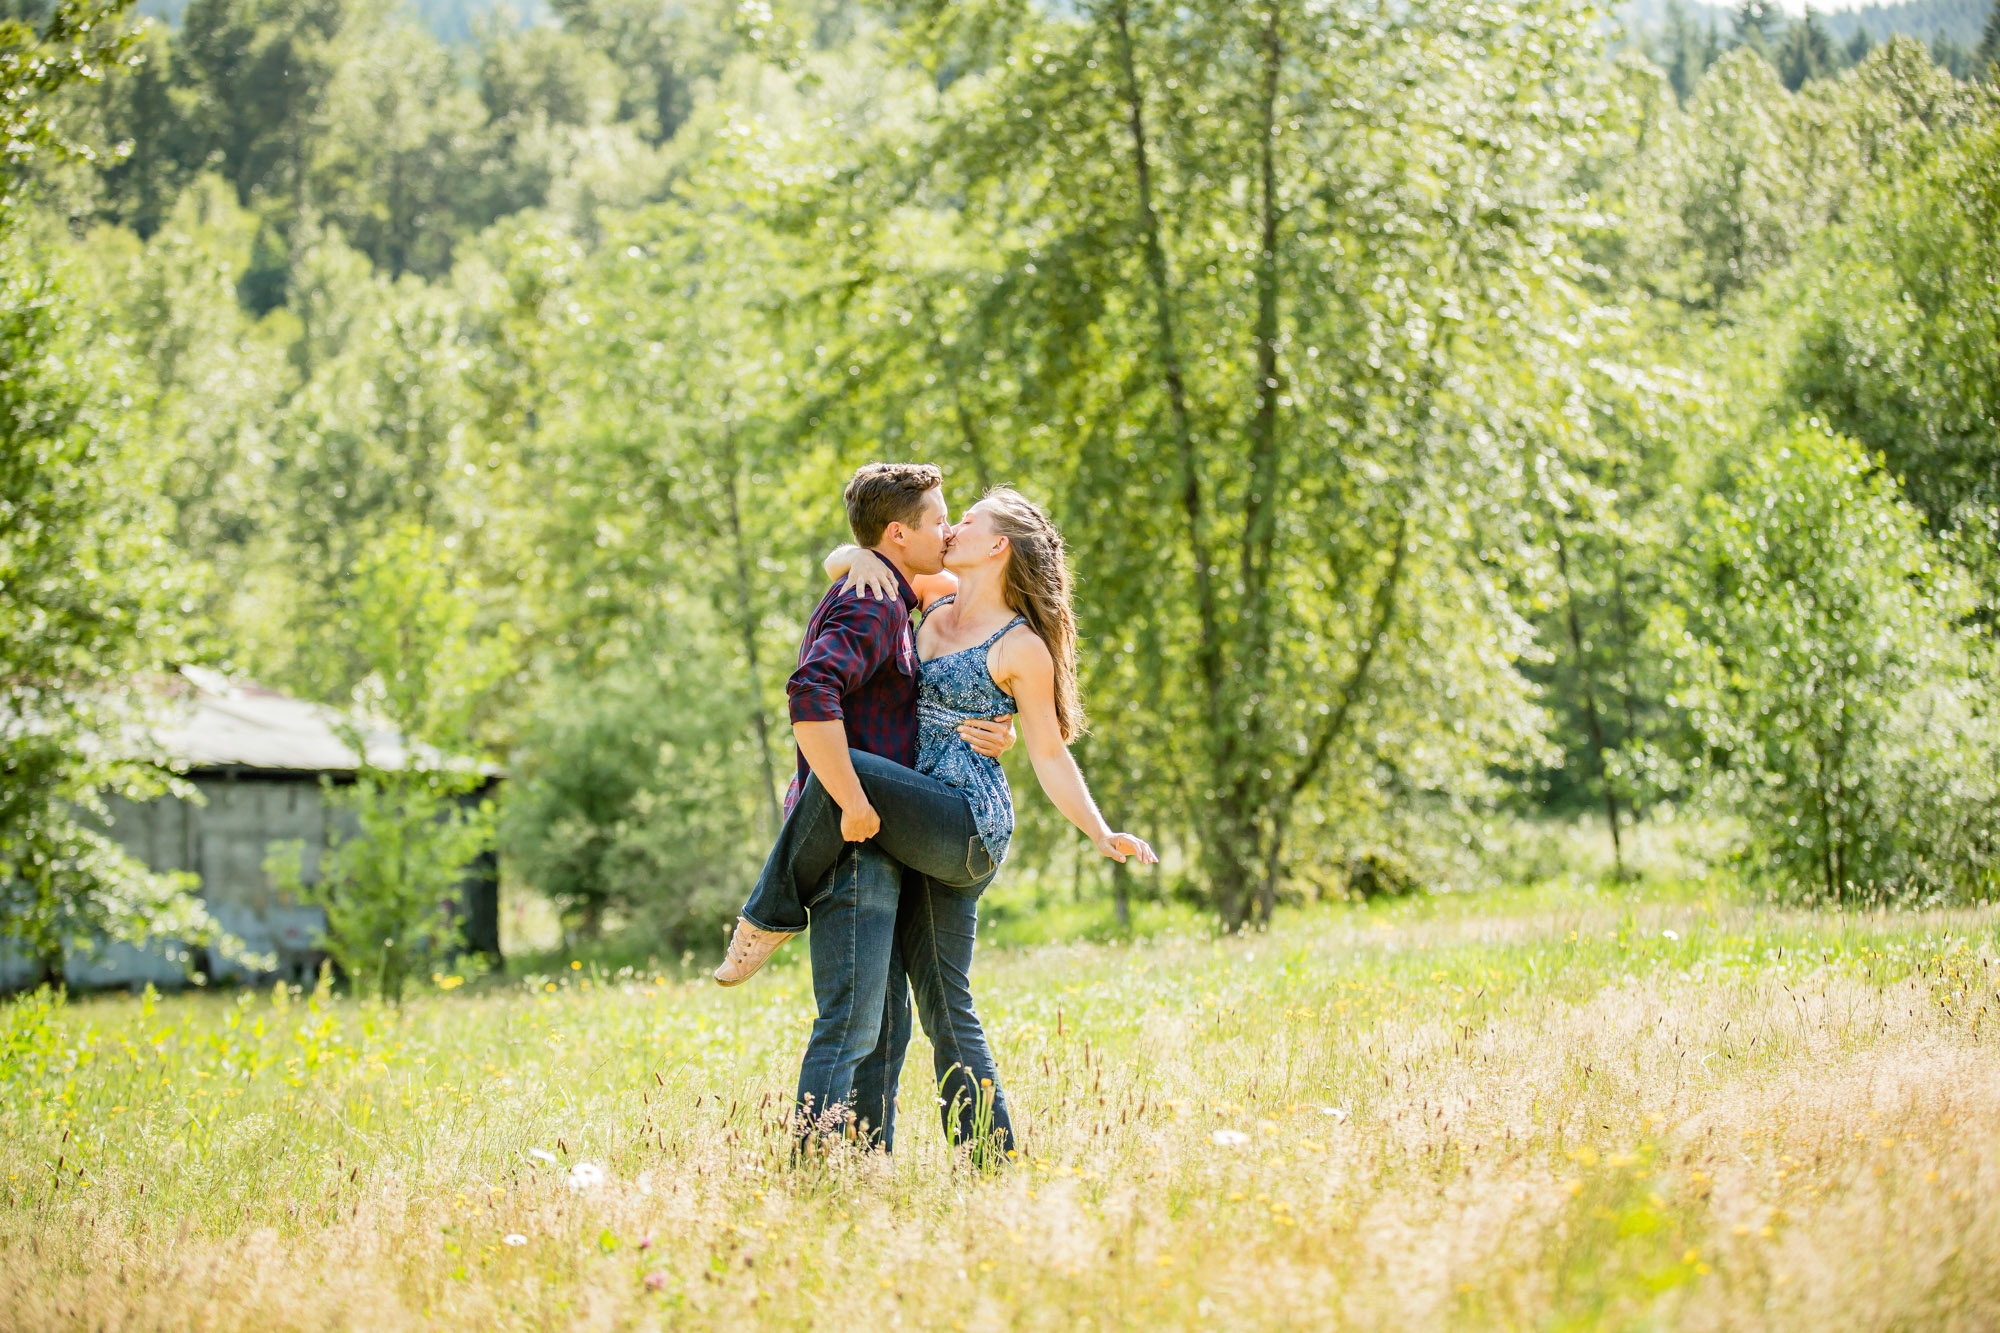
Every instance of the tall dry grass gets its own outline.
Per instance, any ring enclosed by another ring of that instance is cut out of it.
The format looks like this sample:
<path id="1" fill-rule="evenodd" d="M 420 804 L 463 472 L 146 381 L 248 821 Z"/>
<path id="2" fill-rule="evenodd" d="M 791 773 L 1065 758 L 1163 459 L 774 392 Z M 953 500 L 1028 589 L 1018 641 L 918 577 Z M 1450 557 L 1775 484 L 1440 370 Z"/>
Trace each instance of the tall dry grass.
<path id="1" fill-rule="evenodd" d="M 986 956 L 976 985 L 1023 1134 L 1024 1161 L 982 1176 L 944 1150 L 927 1102 L 928 1049 L 912 1050 L 895 1160 L 844 1155 L 804 1168 L 787 1164 L 781 1117 L 811 1009 L 797 960 L 735 992 L 641 977 L 556 979 L 426 997 L 398 1012 L 302 994 L 16 1003 L 0 1011 L 0 1321 L 14 1328 L 1325 1328 L 1366 1327 L 1988 1328 L 2000 1326 L 2000 1076 L 1994 911 L 1855 916 L 1790 916 L 1709 899 L 1627 906 L 1587 894 L 1517 895 L 1303 919 L 1268 937 L 1041 948 Z"/>

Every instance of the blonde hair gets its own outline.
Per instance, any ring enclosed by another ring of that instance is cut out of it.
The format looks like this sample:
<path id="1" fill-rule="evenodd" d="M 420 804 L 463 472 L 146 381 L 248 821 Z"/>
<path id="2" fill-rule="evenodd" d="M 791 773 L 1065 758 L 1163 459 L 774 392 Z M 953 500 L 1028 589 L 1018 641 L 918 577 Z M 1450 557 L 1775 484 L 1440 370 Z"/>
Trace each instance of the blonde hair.
<path id="1" fill-rule="evenodd" d="M 1043 640 L 1055 662 L 1055 709 L 1063 742 L 1072 742 L 1086 730 L 1076 673 L 1076 626 L 1071 604 L 1071 579 L 1067 568 L 1063 539 L 1041 510 L 1017 491 L 1003 486 L 990 489 L 982 498 L 997 532 L 1009 539 L 1010 549 L 1003 585 L 1003 598 L 1012 609 L 1025 616 L 1031 629 Z"/>

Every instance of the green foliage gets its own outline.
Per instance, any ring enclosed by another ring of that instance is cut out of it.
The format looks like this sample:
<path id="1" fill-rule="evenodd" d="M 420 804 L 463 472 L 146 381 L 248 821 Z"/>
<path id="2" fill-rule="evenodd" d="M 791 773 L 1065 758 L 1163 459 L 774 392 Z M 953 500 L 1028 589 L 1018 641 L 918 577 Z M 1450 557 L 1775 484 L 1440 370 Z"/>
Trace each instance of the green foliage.
<path id="1" fill-rule="evenodd" d="M 138 674 L 161 670 L 175 649 L 179 580 L 162 536 L 156 461 L 140 449 L 120 391 L 114 335 L 79 302 L 65 273 L 38 260 L 15 221 L 0 221 L 0 475 L 0 751 L 0 915 L 5 934 L 39 961 L 45 979 L 60 980 L 64 951 L 93 949 L 106 940 L 211 939 L 213 922 L 189 892 L 191 876 L 154 874 L 105 836 L 106 794 L 144 800 L 172 786 L 167 771 L 132 755 L 143 750 L 143 720 L 128 694 Z"/>
<path id="2" fill-rule="evenodd" d="M 1694 306 L 1714 309 L 1786 265 L 1817 235 L 1856 206 L 1871 184 L 1931 150 L 1937 132 L 1975 123 L 1990 113 L 1990 101 L 1981 90 L 1957 83 L 1933 66 L 1915 43 L 1901 37 L 1877 49 L 1861 66 L 1838 80 L 1820 80 L 1791 95 L 1769 63 L 1740 48 L 1722 59 L 1681 112 L 1667 111 L 1635 164 L 1629 218 L 1634 253 L 1649 271 L 1641 279 L 1661 294 Z"/>
<path id="3" fill-rule="evenodd" d="M 457 891 L 469 868 L 493 844 L 491 804 L 467 805 L 468 782 L 453 775 L 364 768 L 350 786 L 328 788 L 325 797 L 329 810 L 352 819 L 352 826 L 319 855 L 317 879 L 304 880 L 298 844 L 273 849 L 265 868 L 275 886 L 298 901 L 321 906 L 328 918 L 322 944 L 357 990 L 372 990 L 385 1000 L 400 1001 L 407 985 L 459 950 L 454 914 Z"/>
<path id="4" fill-rule="evenodd" d="M 124 21 L 132 0 L 60 0 L 32 23 L 11 11 L 0 22 L 0 161 L 8 171 L 10 193 L 0 206 L 11 205 L 15 172 L 41 158 L 95 162 L 99 157 L 97 150 L 72 133 L 61 114 L 65 95 L 81 84 L 95 83 L 130 55 L 133 38 Z"/>
<path id="5" fill-rule="evenodd" d="M 504 662 L 505 642 L 477 641 L 470 632 L 472 613 L 434 535 L 409 525 L 390 532 L 362 562 L 354 590 L 356 650 L 377 667 L 357 693 L 362 704 L 391 724 L 391 739 L 350 727 L 343 738 L 361 759 L 352 786 L 326 786 L 328 807 L 353 819 L 318 857 L 318 876 L 305 880 L 303 849 L 296 844 L 274 850 L 265 867 L 279 888 L 326 911 L 325 948 L 358 989 L 373 989 L 385 1000 L 400 1001 L 408 981 L 455 951 L 454 910 L 467 871 L 493 845 L 492 803 L 474 798 L 486 776 L 474 762 L 443 747 L 467 744 L 479 694 Z"/>
<path id="6" fill-rule="evenodd" d="M 441 754 L 508 754 L 501 834 L 510 877 L 552 893 L 581 932 L 624 920 L 673 948 L 706 945 L 756 867 L 791 763 L 780 687 L 839 520 L 839 480 L 867 457 L 924 457 L 945 465 L 953 507 L 1005 480 L 1048 502 L 1075 555 L 1090 732 L 1078 752 L 1106 809 L 1169 848 L 1173 880 L 1077 875 L 1077 842 L 1018 771 L 1017 870 L 1104 892 L 1208 902 L 1227 925 L 1270 919 L 1284 898 L 1341 892 L 1369 864 L 1432 887 L 1477 884 L 1514 858 L 1491 831 L 1492 811 L 1600 810 L 1620 838 L 1713 756 L 1673 662 L 1646 651 L 1646 626 L 1700 621 L 1703 650 L 1733 661 L 1776 630 L 1742 613 L 1710 622 L 1678 559 L 1734 463 L 1796 413 L 1814 414 L 1882 456 L 1956 562 L 1984 580 L 1992 486 L 1992 93 L 1942 72 L 1918 40 L 1848 51 L 1849 20 L 1746 6 L 1733 52 L 1727 13 L 1670 6 L 1654 59 L 1607 62 L 1591 17 L 1555 0 L 1415 4 L 907 3 L 879 11 L 828 0 L 751 5 L 562 0 L 553 25 L 484 24 L 448 51 L 379 0 L 195 0 L 178 31 L 146 34 L 139 63 L 49 111 L 80 140 L 132 143 L 127 157 L 42 166 L 37 250 L 85 252 L 129 429 L 149 444 L 138 504 L 187 566 L 176 608 L 185 650 L 318 700 L 365 703 Z M 352 792 L 351 818 L 392 849 L 455 829 L 454 769 L 379 769 Z M 1897 714 L 1869 770 L 1981 787 L 1984 761 Z M 354 926 L 353 967 L 388 973 L 362 949 L 434 933 L 444 851 L 405 875 L 383 849 L 348 878 L 416 887 L 407 930 Z M 1911 869 L 1906 856 L 1861 878 L 1973 890 L 1961 870 Z M 1936 685 L 1940 716 L 1976 698 Z"/>
<path id="7" fill-rule="evenodd" d="M 1606 106 L 1584 20 L 1563 6 L 1507 5 L 1469 20 L 1460 7 L 1406 6 L 1387 16 L 1294 8 L 1102 4 L 1066 21 L 1033 19 L 1006 5 L 934 8 L 906 30 L 926 68 L 963 70 L 908 136 L 890 129 L 832 195 L 804 191 L 795 216 L 862 281 L 841 290 L 846 326 L 862 335 L 841 358 L 931 439 L 960 441 L 974 472 L 1006 470 L 1052 500 L 1080 568 L 1087 693 L 1103 720 L 1084 754 L 1087 769 L 1128 772 L 1181 831 L 1199 827 L 1202 867 L 1225 922 L 1268 916 L 1302 831 L 1337 823 L 1347 835 L 1415 793 L 1477 796 L 1492 766 L 1534 754 L 1542 722 L 1515 664 L 1533 653 L 1507 578 L 1532 559 L 1515 524 L 1538 479 L 1518 461 L 1552 447 L 1554 391 L 1575 366 L 1551 319 L 1574 305 L 1579 264 L 1562 224 L 1568 171 Z M 1549 88 L 1531 111 L 1502 88 Z M 775 143 L 753 145 L 783 170 Z"/>
<path id="8" fill-rule="evenodd" d="M 674 950 L 712 947 L 748 893 L 769 841 L 769 789 L 759 789 L 756 767 L 746 762 L 747 721 L 733 701 L 703 687 L 729 666 L 721 644 L 689 636 L 552 703 L 528 728 L 507 792 L 501 843 L 515 872 L 559 903 L 583 939 L 595 938 L 609 915 L 639 927 L 645 937 Z"/>
<path id="9" fill-rule="evenodd" d="M 1711 498 L 1691 550 L 1681 603 L 1660 625 L 1661 650 L 1680 664 L 1682 700 L 1706 748 L 1696 765 L 1710 767 L 1729 805 L 1747 818 L 1753 853 L 1762 872 L 1801 895 L 1827 901 L 1937 895 L 1957 899 L 1990 897 L 2000 873 L 1992 831 L 2000 805 L 2000 727 L 1992 685 L 1992 645 L 1961 623 L 1971 604 L 1963 580 L 1924 536 L 1919 518 L 1897 495 L 1895 483 L 1852 442 L 1804 423 L 1772 436 L 1735 470 L 1727 490 Z"/>
<path id="10" fill-rule="evenodd" d="M 1812 312 L 1788 376 L 1788 389 L 1800 402 L 1884 457 L 1938 533 L 1965 526 L 1990 533 L 2000 494 L 2000 302 L 1993 293 L 2000 288 L 2000 126 L 1968 136 L 1874 199 L 1868 209 L 1834 241 L 1822 277 L 1812 288 Z"/>

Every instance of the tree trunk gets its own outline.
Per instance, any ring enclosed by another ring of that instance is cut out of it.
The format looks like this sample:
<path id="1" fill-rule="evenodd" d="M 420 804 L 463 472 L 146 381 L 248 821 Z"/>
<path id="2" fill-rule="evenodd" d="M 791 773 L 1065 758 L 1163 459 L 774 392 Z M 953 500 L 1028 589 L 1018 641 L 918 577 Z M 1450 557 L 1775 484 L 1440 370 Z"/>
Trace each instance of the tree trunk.
<path id="1" fill-rule="evenodd" d="M 1265 621 L 1263 590 L 1272 558 L 1276 531 L 1276 501 L 1282 461 L 1278 435 L 1278 401 L 1283 391 L 1279 362 L 1280 298 L 1277 251 L 1281 209 L 1276 198 L 1275 143 L 1278 132 L 1275 107 L 1282 54 L 1276 3 L 1267 10 L 1263 37 L 1264 65 L 1261 93 L 1260 214 L 1260 249 L 1255 265 L 1258 308 L 1254 340 L 1257 382 L 1250 428 L 1249 489 L 1245 503 L 1245 528 L 1239 566 L 1246 605 L 1259 627 Z M 1261 648 L 1261 634 L 1253 643 Z"/>
<path id="2" fill-rule="evenodd" d="M 1282 468 L 1278 408 L 1282 387 L 1279 364 L 1280 296 L 1277 254 L 1280 215 L 1275 174 L 1276 102 L 1282 53 L 1276 2 L 1264 9 L 1259 125 L 1260 137 L 1259 250 L 1254 262 L 1257 308 L 1253 345 L 1256 378 L 1247 433 L 1249 447 L 1243 533 L 1239 559 L 1243 627 L 1236 645 L 1239 678 L 1258 672 L 1267 660 L 1270 613 L 1267 585 L 1276 539 L 1276 502 Z M 1219 775 L 1232 792 L 1226 806 L 1234 816 L 1222 825 L 1231 842 L 1232 858 L 1241 864 L 1244 894 L 1238 901 L 1243 918 L 1269 923 L 1275 903 L 1277 869 L 1283 838 L 1264 761 L 1262 681 L 1246 678 L 1241 689 L 1241 728 L 1223 730 L 1225 763 Z M 1250 892 L 1253 866 L 1261 866 L 1253 896 Z"/>
<path id="3" fill-rule="evenodd" d="M 1391 563 L 1375 593 L 1371 633 L 1341 692 L 1339 702 L 1309 746 L 1307 754 L 1270 810 L 1260 900 L 1267 925 L 1275 908 L 1277 881 L 1282 865 L 1282 850 L 1295 800 L 1318 774 L 1366 685 L 1374 660 L 1393 620 L 1406 548 L 1408 513 L 1406 508 L 1398 518 Z"/>
<path id="4" fill-rule="evenodd" d="M 1614 603 L 1620 639 L 1620 691 L 1625 745 L 1631 746 L 1638 738 L 1632 663 L 1632 638 L 1625 584 L 1625 552 L 1621 545 L 1614 562 Z M 1643 818 L 1643 807 L 1638 797 L 1628 792 L 1628 815 L 1636 826 Z"/>
<path id="5" fill-rule="evenodd" d="M 1613 841 L 1615 875 L 1622 881 L 1625 877 L 1617 798 L 1609 780 L 1604 757 L 1606 744 L 1596 704 L 1593 677 L 1584 650 L 1575 595 L 1567 564 L 1567 543 L 1558 526 L 1556 548 L 1559 572 L 1565 593 L 1567 626 L 1580 683 L 1587 728 Z"/>
<path id="6" fill-rule="evenodd" d="M 725 487 L 727 501 L 725 515 L 729 530 L 736 575 L 736 587 L 731 618 L 739 631 L 748 671 L 752 725 L 756 737 L 765 797 L 763 808 L 767 835 L 775 839 L 782 822 L 768 719 L 759 692 L 761 669 L 757 638 L 757 618 L 751 592 L 756 586 L 742 529 L 738 491 L 738 467 L 732 453 Z"/>
<path id="7" fill-rule="evenodd" d="M 1116 32 L 1116 51 L 1132 149 L 1131 163 L 1137 197 L 1135 227 L 1151 294 L 1161 378 L 1180 471 L 1181 501 L 1194 583 L 1197 617 L 1196 668 L 1209 706 L 1209 763 L 1223 793 L 1216 801 L 1214 828 L 1202 844 L 1215 881 L 1213 886 L 1222 918 L 1228 926 L 1241 925 L 1249 879 L 1248 864 L 1237 841 L 1244 824 L 1241 796 L 1231 791 L 1236 746 L 1224 695 L 1223 638 L 1208 535 L 1202 477 L 1178 342 L 1176 299 L 1160 221 L 1155 205 L 1144 108 L 1126 0 L 1117 0 L 1110 10 Z"/>

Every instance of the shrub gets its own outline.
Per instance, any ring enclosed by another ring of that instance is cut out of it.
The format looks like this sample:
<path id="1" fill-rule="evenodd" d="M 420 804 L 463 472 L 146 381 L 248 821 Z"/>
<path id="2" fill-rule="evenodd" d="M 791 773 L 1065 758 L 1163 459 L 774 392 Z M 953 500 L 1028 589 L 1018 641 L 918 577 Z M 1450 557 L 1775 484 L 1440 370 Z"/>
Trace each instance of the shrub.
<path id="1" fill-rule="evenodd" d="M 1962 576 L 1937 550 L 1887 474 L 1852 441 L 1829 434 L 1814 421 L 1777 433 L 1734 469 L 1728 485 L 1711 497 L 1691 547 L 1679 607 L 1666 614 L 1662 647 L 1677 663 L 1678 704 L 1688 709 L 1698 746 L 1689 766 L 1747 819 L 1753 868 L 1792 893 L 1825 900 L 1911 896 L 1986 897 L 1996 874 L 1991 818 L 2000 810 L 1990 641 L 1968 622 L 1974 604 Z"/>

